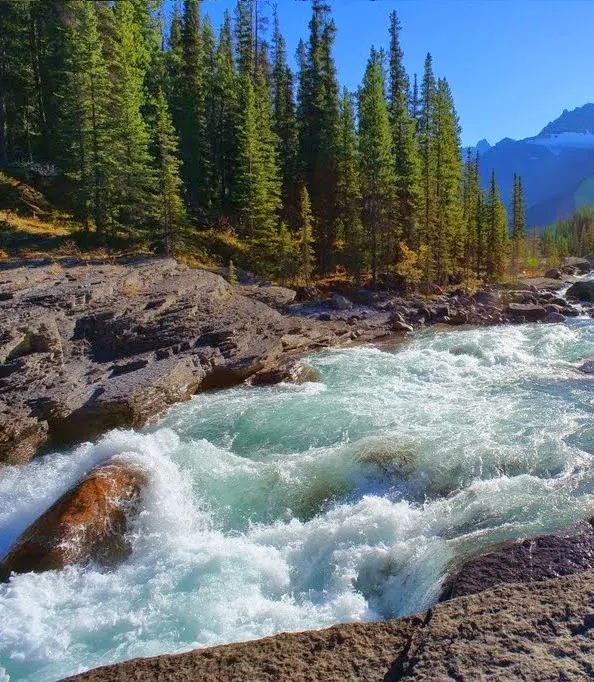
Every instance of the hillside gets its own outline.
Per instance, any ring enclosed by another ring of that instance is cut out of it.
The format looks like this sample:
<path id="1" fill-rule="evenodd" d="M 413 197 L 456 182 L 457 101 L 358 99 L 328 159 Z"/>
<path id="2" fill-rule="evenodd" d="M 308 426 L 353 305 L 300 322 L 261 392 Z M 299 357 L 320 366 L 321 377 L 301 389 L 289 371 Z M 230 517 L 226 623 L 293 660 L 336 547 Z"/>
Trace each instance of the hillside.
<path id="1" fill-rule="evenodd" d="M 535 136 L 521 140 L 505 138 L 490 148 L 481 141 L 482 152 L 481 161 L 481 182 L 487 188 L 492 168 L 496 172 L 503 198 L 507 206 L 511 202 L 513 174 L 522 175 L 526 197 L 527 221 L 528 226 L 545 226 L 570 215 L 581 206 L 594 201 L 594 104 L 587 104 L 571 111 L 566 110 L 556 119 L 548 124 Z"/>

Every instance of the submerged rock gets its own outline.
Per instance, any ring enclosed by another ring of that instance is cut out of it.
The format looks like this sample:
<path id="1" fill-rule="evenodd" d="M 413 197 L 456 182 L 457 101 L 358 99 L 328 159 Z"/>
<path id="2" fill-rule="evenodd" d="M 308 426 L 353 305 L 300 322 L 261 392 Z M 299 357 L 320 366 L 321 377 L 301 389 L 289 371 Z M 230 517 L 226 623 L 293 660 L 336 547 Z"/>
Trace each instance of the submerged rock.
<path id="1" fill-rule="evenodd" d="M 594 530 L 591 522 L 583 522 L 565 532 L 531 538 L 516 542 L 509 542 L 469 560 L 456 569 L 445 581 L 440 600 L 445 600 L 478 593 L 503 583 L 525 583 L 545 580 L 594 568 Z"/>
<path id="2" fill-rule="evenodd" d="M 583 363 L 578 369 L 580 371 L 586 374 L 594 374 L 594 359 L 590 359 Z"/>
<path id="3" fill-rule="evenodd" d="M 65 494 L 43 514 L 21 535 L 0 564 L 0 580 L 7 581 L 11 573 L 40 572 L 61 569 L 68 565 L 94 563 L 106 566 L 116 565 L 128 557 L 131 552 L 131 546 L 126 536 L 129 518 L 139 512 L 141 493 L 148 480 L 147 474 L 141 467 L 119 460 L 111 460 L 92 471 Z"/>
<path id="4" fill-rule="evenodd" d="M 283 382 L 295 384 L 300 384 L 308 382 L 315 382 L 320 380 L 320 375 L 315 369 L 296 358 L 287 358 L 276 366 L 256 373 L 252 378 L 252 385 L 268 385 L 277 384 Z"/>

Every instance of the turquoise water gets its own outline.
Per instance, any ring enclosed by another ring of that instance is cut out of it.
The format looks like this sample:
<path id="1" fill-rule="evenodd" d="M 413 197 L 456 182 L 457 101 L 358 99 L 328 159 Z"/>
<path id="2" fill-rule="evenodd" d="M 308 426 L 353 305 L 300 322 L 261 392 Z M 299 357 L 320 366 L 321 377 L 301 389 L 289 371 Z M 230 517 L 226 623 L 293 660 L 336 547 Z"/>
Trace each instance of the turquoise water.
<path id="1" fill-rule="evenodd" d="M 282 631 L 324 627 L 339 622 L 389 618 L 421 611 L 437 599 L 442 580 L 455 560 L 506 539 L 555 530 L 594 513 L 594 382 L 575 368 L 594 353 L 594 323 L 581 317 L 566 325 L 550 325 L 427 331 L 391 351 L 368 347 L 324 351 L 308 358 L 323 380 L 302 386 L 244 387 L 201 395 L 171 411 L 157 426 L 143 432 L 114 431 L 95 443 L 0 472 L 0 556 L 26 526 L 89 468 L 112 456 L 140 461 L 151 472 L 142 513 L 132 528 L 133 555 L 114 572 L 74 567 L 62 572 L 21 575 L 0 588 L 0 665 L 7 680 L 47 681 L 110 662 L 260 637 Z"/>

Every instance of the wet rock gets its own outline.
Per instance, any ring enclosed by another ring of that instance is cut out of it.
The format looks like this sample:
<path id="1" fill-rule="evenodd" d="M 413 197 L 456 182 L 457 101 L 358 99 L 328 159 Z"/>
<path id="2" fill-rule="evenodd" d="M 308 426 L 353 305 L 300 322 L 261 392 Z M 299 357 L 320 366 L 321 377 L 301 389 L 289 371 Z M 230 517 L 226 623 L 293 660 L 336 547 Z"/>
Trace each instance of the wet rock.
<path id="1" fill-rule="evenodd" d="M 544 307 L 547 313 L 561 313 L 563 309 L 563 307 L 555 304 L 545 304 Z"/>
<path id="2" fill-rule="evenodd" d="M 576 317 L 580 315 L 580 311 L 574 307 L 573 306 L 565 305 L 562 309 L 561 313 L 568 317 Z"/>
<path id="3" fill-rule="evenodd" d="M 544 321 L 547 323 L 562 323 L 566 322 L 566 317 L 562 314 L 558 312 L 550 312 L 547 316 Z"/>
<path id="4" fill-rule="evenodd" d="M 562 271 L 559 269 L 550 269 L 544 274 L 545 278 L 552 279 L 562 279 L 563 275 Z"/>
<path id="5" fill-rule="evenodd" d="M 594 281 L 590 281 L 589 280 L 576 282 L 571 285 L 567 291 L 567 296 L 578 300 L 594 302 Z"/>
<path id="6" fill-rule="evenodd" d="M 558 296 L 553 296 L 553 297 L 549 299 L 549 303 L 563 307 L 567 306 L 567 302 L 565 299 Z"/>
<path id="7" fill-rule="evenodd" d="M 127 536 L 129 519 L 139 511 L 142 491 L 148 480 L 146 472 L 138 466 L 115 458 L 95 469 L 66 493 L 28 528 L 19 538 L 0 564 L 0 580 L 7 581 L 11 573 L 39 572 L 62 569 L 68 565 L 94 563 L 106 566 L 113 566 L 124 560 L 132 552 Z"/>
<path id="8" fill-rule="evenodd" d="M 586 374 L 594 374 L 594 359 L 591 359 L 586 361 L 577 369 L 580 371 Z"/>
<path id="9" fill-rule="evenodd" d="M 343 311 L 352 309 L 353 305 L 348 299 L 340 294 L 334 293 L 331 299 L 331 306 L 336 310 Z"/>
<path id="10" fill-rule="evenodd" d="M 443 320 L 444 323 L 454 326 L 460 326 L 469 323 L 469 315 L 467 311 L 463 310 L 456 310 L 458 311 L 451 312 L 449 316 L 445 317 Z"/>
<path id="11" fill-rule="evenodd" d="M 308 382 L 315 382 L 320 380 L 320 376 L 318 372 L 310 366 L 295 358 L 288 358 L 274 367 L 263 370 L 255 374 L 251 380 L 254 385 L 268 385 L 277 384 L 282 382 L 296 384 L 300 384 Z"/>
<path id="12" fill-rule="evenodd" d="M 535 322 L 542 321 L 546 318 L 548 314 L 545 308 L 542 306 L 534 304 L 530 304 L 510 303 L 507 308 L 507 313 L 513 321 L 518 321 L 521 317 L 527 322 Z"/>
<path id="13" fill-rule="evenodd" d="M 413 327 L 404 321 L 399 313 L 396 313 L 390 316 L 390 325 L 392 330 L 398 332 L 405 332 L 410 333 L 413 331 Z"/>
<path id="14" fill-rule="evenodd" d="M 594 568 L 594 530 L 590 522 L 581 522 L 566 532 L 525 539 L 521 541 L 506 543 L 495 549 L 468 560 L 445 580 L 441 597 L 442 601 L 454 598 L 478 593 L 498 585 L 508 583 L 527 583 L 545 580 L 588 570 Z"/>

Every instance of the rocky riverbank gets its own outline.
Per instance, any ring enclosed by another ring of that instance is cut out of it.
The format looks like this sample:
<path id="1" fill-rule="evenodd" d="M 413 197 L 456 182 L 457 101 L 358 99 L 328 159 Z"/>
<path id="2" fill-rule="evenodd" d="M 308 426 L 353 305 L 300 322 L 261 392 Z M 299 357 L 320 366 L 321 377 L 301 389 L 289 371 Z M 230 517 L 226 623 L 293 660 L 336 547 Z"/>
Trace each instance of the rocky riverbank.
<path id="1" fill-rule="evenodd" d="M 324 296 L 314 290 L 297 291 L 273 286 L 232 286 L 215 273 L 191 269 L 175 260 L 154 258 L 114 264 L 89 264 L 67 259 L 60 262 L 10 261 L 0 264 L 0 464 L 23 463 L 47 447 L 68 445 L 94 438 L 113 427 L 140 427 L 172 404 L 186 399 L 199 390 L 228 387 L 264 371 L 263 382 L 291 378 L 295 373 L 272 372 L 285 356 L 335 344 L 374 342 L 430 324 L 479 325 L 540 321 L 559 322 L 578 311 L 550 290 L 566 285 L 559 279 L 520 282 L 521 291 L 482 290 L 470 296 L 459 290 L 444 292 L 437 287 L 431 297 L 397 297 L 394 293 L 356 289 Z"/>

